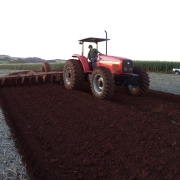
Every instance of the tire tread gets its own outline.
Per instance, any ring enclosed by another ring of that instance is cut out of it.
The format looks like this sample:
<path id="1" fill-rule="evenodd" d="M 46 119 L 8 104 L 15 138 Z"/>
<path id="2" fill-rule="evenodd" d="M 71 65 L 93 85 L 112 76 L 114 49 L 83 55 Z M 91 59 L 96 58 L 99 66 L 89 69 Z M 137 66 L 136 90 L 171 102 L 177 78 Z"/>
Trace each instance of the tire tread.
<path id="1" fill-rule="evenodd" d="M 94 75 L 94 74 L 98 73 L 102 75 L 104 78 L 105 85 L 104 92 L 100 95 L 95 92 L 93 85 L 93 77 L 91 80 L 91 89 L 94 96 L 101 99 L 109 99 L 113 96 L 114 92 L 114 81 L 111 73 L 110 70 L 104 67 L 100 67 L 96 69 L 95 69 L 92 74 L 92 78 Z"/>

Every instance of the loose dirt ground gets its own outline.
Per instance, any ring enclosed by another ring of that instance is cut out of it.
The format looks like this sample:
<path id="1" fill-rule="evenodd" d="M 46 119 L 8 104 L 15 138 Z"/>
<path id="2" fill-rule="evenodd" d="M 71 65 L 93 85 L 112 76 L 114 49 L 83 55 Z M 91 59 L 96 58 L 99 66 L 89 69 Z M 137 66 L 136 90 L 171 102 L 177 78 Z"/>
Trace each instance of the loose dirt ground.
<path id="1" fill-rule="evenodd" d="M 104 101 L 94 98 L 88 88 L 83 91 L 68 91 L 58 84 L 42 84 L 29 87 L 20 87 L 0 88 L 0 102 L 8 124 L 12 131 L 16 142 L 16 146 L 23 157 L 23 161 L 26 165 L 28 174 L 31 179 L 41 180 L 50 180 L 55 179 L 70 180 L 81 179 L 90 180 L 94 179 L 133 180 L 139 180 L 143 179 L 152 180 L 161 180 L 165 179 L 180 180 L 180 137 L 180 96 L 156 91 L 149 90 L 144 97 L 134 97 L 127 95 L 124 88 L 116 87 L 114 96 L 111 101 Z"/>

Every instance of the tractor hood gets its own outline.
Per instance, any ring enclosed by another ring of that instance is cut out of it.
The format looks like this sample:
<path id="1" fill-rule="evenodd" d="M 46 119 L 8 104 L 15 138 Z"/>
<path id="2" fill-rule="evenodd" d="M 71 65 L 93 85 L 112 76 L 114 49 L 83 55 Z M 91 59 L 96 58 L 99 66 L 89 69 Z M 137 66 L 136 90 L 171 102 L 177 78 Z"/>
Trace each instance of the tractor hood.
<path id="1" fill-rule="evenodd" d="M 111 73 L 114 74 L 125 74 L 129 73 L 132 74 L 133 72 L 133 61 L 130 59 L 122 57 L 115 56 L 111 56 L 102 54 L 101 53 L 98 57 L 96 65 L 99 66 L 105 67 L 109 69 L 110 69 Z"/>
<path id="2" fill-rule="evenodd" d="M 119 61 L 128 60 L 132 60 L 130 59 L 118 56 L 113 56 L 101 54 L 98 56 L 98 60 L 102 61 L 100 60 L 107 61 L 113 61 L 111 62 L 117 61 L 115 62 Z"/>

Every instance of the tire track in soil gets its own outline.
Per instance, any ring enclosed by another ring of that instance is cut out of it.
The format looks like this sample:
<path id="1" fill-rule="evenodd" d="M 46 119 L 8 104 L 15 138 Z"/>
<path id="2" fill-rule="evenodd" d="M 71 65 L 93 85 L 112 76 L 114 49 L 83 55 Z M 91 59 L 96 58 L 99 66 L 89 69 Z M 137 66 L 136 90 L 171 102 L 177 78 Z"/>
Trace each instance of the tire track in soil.
<path id="1" fill-rule="evenodd" d="M 52 179 L 67 179 L 71 180 L 76 179 L 135 179 L 143 179 L 156 180 L 171 179 L 176 180 L 180 179 L 180 142 L 179 138 L 180 134 L 180 124 L 179 117 L 180 113 L 179 106 L 180 96 L 158 92 L 150 91 L 143 97 L 134 97 L 126 95 L 124 88 L 115 88 L 115 94 L 111 101 L 103 101 L 93 97 L 88 89 L 81 91 L 68 91 L 58 84 L 43 84 L 41 85 L 20 87 L 0 88 L 0 98 L 2 107 L 6 117 L 6 120 L 12 131 L 16 142 L 16 146 L 23 157 L 23 161 L 27 166 L 27 171 L 30 178 L 47 180 Z"/>

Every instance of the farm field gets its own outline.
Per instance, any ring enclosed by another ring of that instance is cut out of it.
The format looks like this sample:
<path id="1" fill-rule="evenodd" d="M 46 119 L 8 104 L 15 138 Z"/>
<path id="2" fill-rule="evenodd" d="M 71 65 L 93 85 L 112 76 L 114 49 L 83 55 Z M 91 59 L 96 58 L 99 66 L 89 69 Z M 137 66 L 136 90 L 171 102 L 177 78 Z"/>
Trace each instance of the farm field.
<path id="1" fill-rule="evenodd" d="M 137 60 L 133 60 L 134 66 L 139 66 L 145 68 L 148 72 L 165 73 L 171 74 L 172 73 L 172 69 L 180 66 L 180 62 L 172 61 L 155 61 Z M 42 63 L 11 63 L 1 64 L 0 62 L 0 70 L 40 70 L 42 65 Z M 65 61 L 60 62 L 62 63 L 50 63 L 51 69 L 59 69 L 63 67 Z"/>
<path id="2" fill-rule="evenodd" d="M 14 135 L 16 146 L 23 158 L 23 161 L 26 165 L 28 176 L 32 179 L 42 180 L 61 179 L 65 180 L 82 179 L 88 180 L 97 179 L 111 179 L 115 180 L 123 179 L 134 180 L 138 179 L 157 180 L 169 179 L 176 180 L 180 179 L 180 142 L 179 138 L 180 134 L 180 122 L 179 118 L 180 112 L 179 107 L 180 95 L 177 95 L 180 76 L 172 75 L 170 82 L 175 78 L 176 85 L 167 84 L 169 75 L 166 76 L 161 74 L 150 73 L 150 90 L 142 97 L 133 97 L 126 94 L 124 88 L 116 87 L 112 100 L 104 101 L 94 98 L 86 86 L 83 91 L 68 91 L 58 84 L 43 84 L 30 87 L 27 86 L 21 87 L 0 88 L 0 101 L 6 120 Z M 158 89 L 153 89 L 159 85 L 176 89 L 172 94 L 162 92 Z"/>
<path id="3" fill-rule="evenodd" d="M 13 70 L 15 71 L 20 70 L 41 70 L 42 64 L 43 63 L 18 63 L 16 64 L 0 64 L 0 71 Z M 63 67 L 64 63 L 52 63 L 50 64 L 51 68 L 52 69 L 61 69 Z"/>

